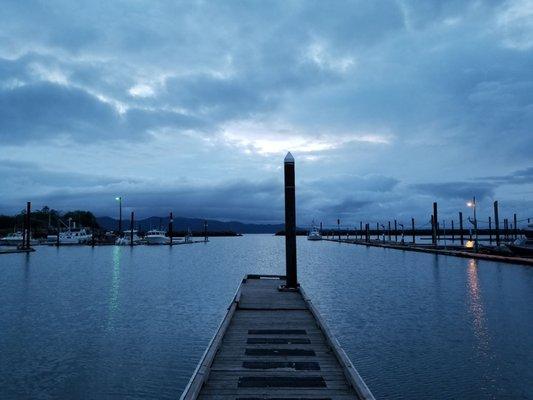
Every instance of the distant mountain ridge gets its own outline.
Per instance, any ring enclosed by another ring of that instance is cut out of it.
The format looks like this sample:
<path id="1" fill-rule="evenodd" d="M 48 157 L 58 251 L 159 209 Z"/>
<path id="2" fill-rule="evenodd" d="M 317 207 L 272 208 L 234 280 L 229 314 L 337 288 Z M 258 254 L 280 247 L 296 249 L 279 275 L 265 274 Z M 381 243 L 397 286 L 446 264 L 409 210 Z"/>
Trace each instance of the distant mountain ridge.
<path id="1" fill-rule="evenodd" d="M 238 233 L 270 233 L 274 234 L 280 230 L 284 229 L 284 224 L 249 224 L 236 221 L 225 222 L 216 220 L 207 220 L 209 231 L 216 232 L 232 231 Z M 196 218 L 173 217 L 173 231 L 183 231 L 189 228 L 193 231 L 203 231 L 204 227 L 204 219 Z M 164 230 L 168 229 L 169 217 L 150 217 L 145 219 L 137 220 L 133 223 L 135 227 L 145 231 L 151 229 L 159 229 L 160 226 Z M 97 217 L 97 221 L 101 228 L 108 230 L 118 230 L 118 220 L 107 216 L 105 217 Z M 129 229 L 130 225 L 129 217 L 122 220 L 122 229 Z"/>

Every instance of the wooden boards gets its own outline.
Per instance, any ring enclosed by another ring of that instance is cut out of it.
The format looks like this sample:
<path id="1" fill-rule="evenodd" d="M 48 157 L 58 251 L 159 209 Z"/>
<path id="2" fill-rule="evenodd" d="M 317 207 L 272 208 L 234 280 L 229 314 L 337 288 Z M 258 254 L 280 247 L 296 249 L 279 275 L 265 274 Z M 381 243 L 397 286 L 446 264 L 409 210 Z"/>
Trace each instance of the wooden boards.
<path id="1" fill-rule="evenodd" d="M 284 283 L 284 277 L 248 275 L 242 282 L 217 332 L 208 347 L 182 396 L 181 400 L 204 399 L 235 399 L 245 400 L 268 399 L 288 400 L 319 399 L 375 399 L 351 363 L 325 325 L 313 304 L 303 291 L 287 292 L 279 291 L 278 287 Z"/>

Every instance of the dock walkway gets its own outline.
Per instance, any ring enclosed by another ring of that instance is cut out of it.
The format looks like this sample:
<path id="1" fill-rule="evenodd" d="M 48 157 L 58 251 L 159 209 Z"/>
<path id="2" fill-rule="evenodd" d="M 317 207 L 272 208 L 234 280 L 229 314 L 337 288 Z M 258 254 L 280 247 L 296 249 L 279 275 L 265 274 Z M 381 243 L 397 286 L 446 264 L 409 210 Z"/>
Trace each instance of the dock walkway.
<path id="1" fill-rule="evenodd" d="M 427 246 L 425 247 L 408 243 L 403 244 L 399 243 L 383 242 L 375 240 L 370 241 L 349 239 L 322 239 L 322 240 L 341 243 L 361 245 L 369 247 L 377 247 L 408 251 L 419 252 L 452 256 L 463 258 L 477 259 L 490 261 L 501 262 L 516 264 L 533 266 L 533 258 L 527 258 L 515 256 L 507 256 L 454 249 L 436 248 Z"/>
<path id="2" fill-rule="evenodd" d="M 258 400 L 263 399 L 293 400 L 314 399 L 375 399 L 340 346 L 332 336 L 315 307 L 302 289 L 292 292 L 279 291 L 278 287 L 285 282 L 283 277 L 248 275 L 242 282 L 216 334 L 209 345 L 182 396 L 181 400 L 198 399 Z"/>

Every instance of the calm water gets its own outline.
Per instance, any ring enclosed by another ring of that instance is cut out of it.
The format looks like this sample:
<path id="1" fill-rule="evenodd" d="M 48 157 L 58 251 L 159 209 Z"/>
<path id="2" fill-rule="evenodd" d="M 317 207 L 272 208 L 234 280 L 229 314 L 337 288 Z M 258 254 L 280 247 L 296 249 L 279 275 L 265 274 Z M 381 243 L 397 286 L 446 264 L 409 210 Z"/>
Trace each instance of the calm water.
<path id="1" fill-rule="evenodd" d="M 283 273 L 283 239 L 266 235 L 251 235 L 240 238 L 214 238 L 210 243 L 173 247 L 104 247 L 40 248 L 32 255 L 0 255 L 0 399 L 177 399 L 181 393 L 221 318 L 240 280 L 245 273 Z M 309 242 L 299 237 L 300 281 L 316 303 L 342 345 L 375 395 L 383 399 L 533 399 L 533 268 L 449 257 L 326 242 Z"/>

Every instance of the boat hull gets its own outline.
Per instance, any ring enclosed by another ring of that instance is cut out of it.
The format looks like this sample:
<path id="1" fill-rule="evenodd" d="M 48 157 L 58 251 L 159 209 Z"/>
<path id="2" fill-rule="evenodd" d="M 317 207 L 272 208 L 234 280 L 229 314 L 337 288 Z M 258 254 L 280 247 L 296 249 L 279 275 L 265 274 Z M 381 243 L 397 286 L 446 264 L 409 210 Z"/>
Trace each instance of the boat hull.
<path id="1" fill-rule="evenodd" d="M 533 247 L 526 246 L 522 246 L 511 244 L 507 244 L 508 248 L 515 254 L 521 256 L 529 257 L 533 257 Z"/>
<path id="2" fill-rule="evenodd" d="M 145 238 L 148 245 L 164 245 L 169 243 L 170 241 L 170 239 L 168 237 L 164 236 L 146 236 Z"/>

